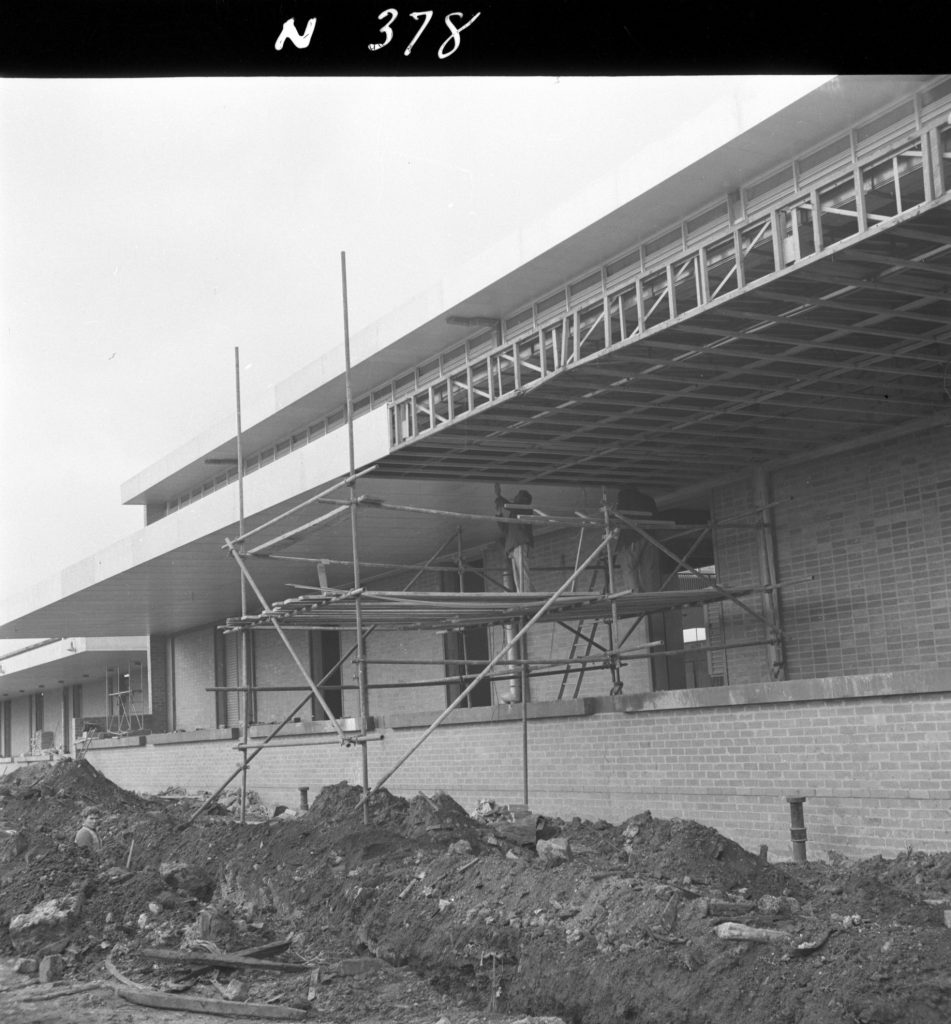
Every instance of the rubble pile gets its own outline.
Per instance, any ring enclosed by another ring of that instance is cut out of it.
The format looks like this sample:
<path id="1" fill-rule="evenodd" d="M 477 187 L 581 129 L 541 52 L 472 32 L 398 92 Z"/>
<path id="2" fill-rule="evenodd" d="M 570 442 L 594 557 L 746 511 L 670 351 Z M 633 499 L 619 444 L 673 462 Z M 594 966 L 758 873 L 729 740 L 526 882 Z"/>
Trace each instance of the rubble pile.
<path id="1" fill-rule="evenodd" d="M 0 781 L 0 950 L 24 971 L 85 981 L 105 973 L 153 992 L 271 1005 L 313 1020 L 472 1021 L 474 1013 L 501 1012 L 556 1016 L 566 1022 L 634 1021 L 661 1024 L 838 1024 L 842 1022 L 944 1024 L 951 1012 L 951 854 L 906 853 L 895 860 L 773 865 L 699 822 L 656 819 L 647 811 L 619 824 L 543 818 L 521 805 L 498 806 L 489 798 L 469 813 L 444 792 L 404 799 L 382 790 L 369 801 L 365 825 L 360 790 L 343 782 L 323 789 L 307 809 L 266 817 L 262 808 L 243 825 L 235 818 L 233 797 L 184 828 L 200 801 L 179 793 L 145 799 L 117 788 L 86 762 L 24 767 Z M 72 838 L 87 804 L 100 808 L 103 851 L 98 857 L 76 848 Z"/>

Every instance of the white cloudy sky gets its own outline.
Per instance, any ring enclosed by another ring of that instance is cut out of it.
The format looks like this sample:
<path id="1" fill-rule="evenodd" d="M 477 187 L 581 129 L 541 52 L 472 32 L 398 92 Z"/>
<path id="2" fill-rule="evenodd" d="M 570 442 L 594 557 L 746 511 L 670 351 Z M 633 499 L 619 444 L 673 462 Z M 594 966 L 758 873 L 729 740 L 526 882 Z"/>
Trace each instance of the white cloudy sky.
<path id="1" fill-rule="evenodd" d="M 119 504 L 119 484 L 221 417 L 233 414 L 233 348 L 240 345 L 245 391 L 271 386 L 342 340 L 339 253 L 347 250 L 351 324 L 357 330 L 440 279 L 444 268 L 459 264 L 568 197 L 716 101 L 727 98 L 747 109 L 775 109 L 820 82 L 818 78 L 617 78 L 0 80 L 0 598 L 11 596 L 142 526 L 142 510 Z"/>

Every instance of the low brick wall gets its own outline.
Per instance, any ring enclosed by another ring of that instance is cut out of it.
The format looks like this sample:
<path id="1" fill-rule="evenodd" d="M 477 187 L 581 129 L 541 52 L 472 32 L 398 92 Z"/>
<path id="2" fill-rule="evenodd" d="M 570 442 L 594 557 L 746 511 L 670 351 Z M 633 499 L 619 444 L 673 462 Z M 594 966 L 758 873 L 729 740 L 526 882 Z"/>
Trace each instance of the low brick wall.
<path id="1" fill-rule="evenodd" d="M 951 850 L 951 673 L 931 670 L 534 704 L 528 707 L 529 802 L 536 812 L 566 818 L 576 815 L 616 822 L 648 808 L 655 816 L 692 818 L 714 827 L 751 850 L 766 842 L 775 858 L 790 859 L 788 795 L 804 795 L 809 855 L 819 858 L 833 850 L 849 856 L 893 855 L 910 846 L 925 850 Z M 522 728 L 519 708 L 495 707 L 456 711 L 385 784 L 404 797 L 443 788 L 469 810 L 480 797 L 522 802 Z M 216 788 L 241 761 L 234 740 L 181 736 L 185 743 L 158 736 L 139 749 L 97 746 L 86 755 L 100 769 L 125 788 L 148 792 L 155 780 L 196 790 Z M 360 747 L 341 748 L 334 735 L 308 732 L 275 743 L 256 758 L 249 771 L 249 786 L 267 802 L 297 806 L 299 786 L 308 786 L 313 797 L 321 786 L 344 780 L 359 785 L 362 773 Z M 367 744 L 371 783 L 375 783 L 411 747 L 434 716 L 416 712 L 376 722 L 381 740 Z"/>

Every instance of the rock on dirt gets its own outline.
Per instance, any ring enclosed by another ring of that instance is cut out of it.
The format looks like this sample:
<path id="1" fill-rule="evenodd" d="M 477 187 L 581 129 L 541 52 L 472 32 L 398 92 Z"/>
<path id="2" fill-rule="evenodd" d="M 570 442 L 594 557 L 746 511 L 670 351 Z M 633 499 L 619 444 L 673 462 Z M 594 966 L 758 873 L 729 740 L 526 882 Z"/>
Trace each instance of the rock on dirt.
<path id="1" fill-rule="evenodd" d="M 209 899 L 214 891 L 215 883 L 214 878 L 202 867 L 181 861 L 162 862 L 159 867 L 159 874 L 165 883 L 173 889 L 188 897 L 204 900 Z"/>
<path id="2" fill-rule="evenodd" d="M 566 837 L 557 837 L 552 839 L 539 839 L 536 843 L 536 853 L 541 864 L 555 865 L 569 861 L 573 858 L 570 842 Z"/>
<path id="3" fill-rule="evenodd" d="M 64 964 L 63 957 L 58 954 L 53 954 L 44 957 L 40 960 L 38 968 L 38 979 L 41 984 L 47 984 L 58 980 L 62 978 L 64 973 Z"/>
<path id="4" fill-rule="evenodd" d="M 26 851 L 29 845 L 29 840 L 25 833 L 14 829 L 0 828 L 0 863 L 10 862 Z"/>
<path id="5" fill-rule="evenodd" d="M 26 913 L 16 915 L 10 920 L 8 929 L 10 942 L 14 949 L 21 954 L 37 951 L 50 943 L 64 938 L 68 933 L 72 924 L 78 916 L 82 900 L 77 896 L 66 896 L 47 900 L 38 904 Z"/>

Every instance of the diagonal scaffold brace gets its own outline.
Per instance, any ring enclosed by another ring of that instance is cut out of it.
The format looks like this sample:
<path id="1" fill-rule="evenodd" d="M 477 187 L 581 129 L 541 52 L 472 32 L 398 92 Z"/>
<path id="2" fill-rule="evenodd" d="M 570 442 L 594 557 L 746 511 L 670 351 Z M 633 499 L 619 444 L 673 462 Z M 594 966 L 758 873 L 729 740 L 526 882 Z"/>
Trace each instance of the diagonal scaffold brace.
<path id="1" fill-rule="evenodd" d="M 394 766 L 382 776 L 372 788 L 362 797 L 357 806 L 365 806 L 368 798 L 378 791 L 384 784 L 416 751 L 491 671 L 510 651 L 517 648 L 521 640 L 563 593 L 569 589 L 580 574 L 592 564 L 613 541 L 614 535 L 612 530 L 594 549 L 557 590 L 552 593 L 538 609 L 504 645 L 486 665 L 431 724 Z"/>
<path id="2" fill-rule="evenodd" d="M 342 743 L 350 742 L 344 733 L 335 715 L 324 698 L 319 688 L 303 664 L 278 620 L 277 616 L 258 587 L 232 542 L 226 538 L 226 546 L 238 565 L 241 572 L 261 604 L 265 615 L 269 618 L 278 635 L 284 644 L 296 666 L 310 687 L 320 706 L 338 734 Z"/>

